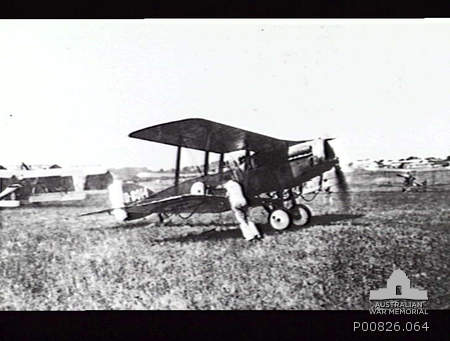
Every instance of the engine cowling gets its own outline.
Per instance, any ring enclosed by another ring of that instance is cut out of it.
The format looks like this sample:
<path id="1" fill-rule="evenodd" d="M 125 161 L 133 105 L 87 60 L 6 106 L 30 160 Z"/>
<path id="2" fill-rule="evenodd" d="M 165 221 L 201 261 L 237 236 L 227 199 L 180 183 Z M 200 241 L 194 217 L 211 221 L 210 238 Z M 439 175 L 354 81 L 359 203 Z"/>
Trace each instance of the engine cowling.
<path id="1" fill-rule="evenodd" d="M 304 156 L 311 154 L 318 159 L 323 160 L 328 159 L 332 159 L 336 157 L 333 149 L 329 143 L 330 140 L 333 140 L 333 138 L 327 138 L 323 139 L 319 138 L 314 140 L 307 143 L 302 143 L 294 145 L 289 147 L 288 152 L 288 158 L 294 158 Z"/>

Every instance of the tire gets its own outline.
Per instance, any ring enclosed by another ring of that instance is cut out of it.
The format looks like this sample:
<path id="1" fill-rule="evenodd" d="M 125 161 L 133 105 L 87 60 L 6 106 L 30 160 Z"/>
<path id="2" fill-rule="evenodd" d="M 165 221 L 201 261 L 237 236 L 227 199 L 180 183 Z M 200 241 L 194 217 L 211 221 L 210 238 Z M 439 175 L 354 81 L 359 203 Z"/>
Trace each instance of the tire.
<path id="1" fill-rule="evenodd" d="M 292 224 L 295 226 L 304 226 L 308 224 L 310 222 L 312 214 L 309 208 L 305 205 L 301 204 L 297 204 L 289 211 L 291 218 Z"/>
<path id="2" fill-rule="evenodd" d="M 285 210 L 281 209 L 277 209 L 273 211 L 272 211 L 269 216 L 269 225 L 276 230 L 283 230 L 289 227 L 292 221 L 292 220 L 289 213 Z"/>

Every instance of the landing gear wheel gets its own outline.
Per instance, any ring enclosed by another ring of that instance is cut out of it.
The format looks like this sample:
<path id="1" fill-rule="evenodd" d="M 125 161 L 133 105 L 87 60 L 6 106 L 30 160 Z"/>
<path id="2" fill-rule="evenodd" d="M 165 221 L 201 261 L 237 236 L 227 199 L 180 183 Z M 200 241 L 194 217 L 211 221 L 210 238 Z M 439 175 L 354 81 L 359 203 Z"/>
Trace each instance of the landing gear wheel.
<path id="1" fill-rule="evenodd" d="M 277 230 L 283 230 L 290 226 L 291 220 L 290 215 L 285 210 L 281 209 L 277 209 L 272 212 L 271 213 L 269 217 L 269 222 L 272 228 L 276 229 Z"/>
<path id="2" fill-rule="evenodd" d="M 302 204 L 297 204 L 289 211 L 292 218 L 292 224 L 296 226 L 303 226 L 309 223 L 310 220 L 312 215 L 310 209 L 306 206 Z"/>

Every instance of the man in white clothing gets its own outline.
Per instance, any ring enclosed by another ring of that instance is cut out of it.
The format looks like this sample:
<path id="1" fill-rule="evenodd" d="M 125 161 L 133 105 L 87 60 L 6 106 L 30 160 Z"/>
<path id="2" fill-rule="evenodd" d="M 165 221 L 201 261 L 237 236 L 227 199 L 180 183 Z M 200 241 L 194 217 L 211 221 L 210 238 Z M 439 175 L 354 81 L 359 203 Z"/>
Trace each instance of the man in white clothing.
<path id="1" fill-rule="evenodd" d="M 237 181 L 229 180 L 222 186 L 226 189 L 231 208 L 234 213 L 236 218 L 240 224 L 240 228 L 244 237 L 247 241 L 251 240 L 255 238 L 261 238 L 260 234 L 254 223 L 248 217 L 248 208 L 247 201 L 243 193 L 241 185 Z"/>

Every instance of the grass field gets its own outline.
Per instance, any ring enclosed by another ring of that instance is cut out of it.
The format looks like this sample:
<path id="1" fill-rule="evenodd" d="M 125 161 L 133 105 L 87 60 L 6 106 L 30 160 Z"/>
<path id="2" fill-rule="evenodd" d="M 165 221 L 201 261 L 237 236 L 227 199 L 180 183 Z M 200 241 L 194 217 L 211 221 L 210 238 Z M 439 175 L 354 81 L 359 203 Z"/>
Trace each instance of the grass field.
<path id="1" fill-rule="evenodd" d="M 0 310 L 84 310 L 107 309 L 369 309 L 369 290 L 384 287 L 394 265 L 405 271 L 414 287 L 428 290 L 429 308 L 449 309 L 450 223 L 450 192 L 410 193 L 393 192 L 389 193 L 352 193 L 352 209 L 344 211 L 335 197 L 331 205 L 326 197 L 319 197 L 311 206 L 315 215 L 310 225 L 303 228 L 293 228 L 280 232 L 271 229 L 266 223 L 266 214 L 258 208 L 250 212 L 265 236 L 260 242 L 245 242 L 231 214 L 193 216 L 186 220 L 176 217 L 163 226 L 158 226 L 155 218 L 126 223 L 116 223 L 110 215 L 77 217 L 82 213 L 105 208 L 104 196 L 96 194 L 83 203 L 0 210 Z"/>

